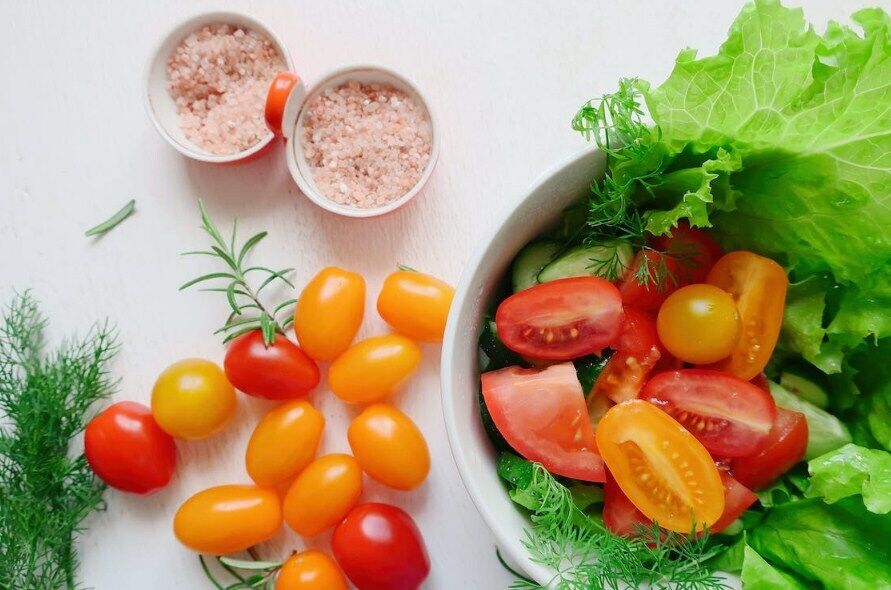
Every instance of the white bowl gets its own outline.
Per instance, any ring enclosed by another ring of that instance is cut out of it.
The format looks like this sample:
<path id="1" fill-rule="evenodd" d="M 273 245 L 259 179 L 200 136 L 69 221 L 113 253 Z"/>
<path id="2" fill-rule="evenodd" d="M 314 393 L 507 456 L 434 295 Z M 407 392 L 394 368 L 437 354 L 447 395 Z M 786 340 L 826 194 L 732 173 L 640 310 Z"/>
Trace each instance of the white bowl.
<path id="1" fill-rule="evenodd" d="M 349 217 L 361 218 L 378 216 L 394 211 L 415 197 L 427 182 L 434 169 L 439 153 L 439 137 L 434 116 L 425 98 L 414 84 L 404 77 L 388 69 L 374 65 L 358 65 L 338 69 L 310 87 L 303 96 L 302 87 L 292 91 L 293 99 L 289 99 L 282 124 L 282 131 L 288 142 L 286 153 L 288 169 L 301 190 L 309 199 L 326 210 Z M 367 84 L 373 83 L 386 84 L 404 92 L 415 100 L 426 110 L 431 126 L 432 139 L 431 152 L 427 163 L 418 181 L 408 192 L 398 199 L 379 207 L 361 208 L 337 203 L 324 195 L 314 182 L 311 168 L 305 158 L 302 143 L 302 132 L 306 110 L 302 108 L 325 90 L 345 83 L 352 80 Z M 291 106 L 298 101 L 299 106 Z"/>
<path id="2" fill-rule="evenodd" d="M 175 103 L 167 90 L 167 62 L 170 56 L 183 39 L 193 32 L 206 25 L 221 23 L 242 27 L 253 30 L 269 39 L 283 59 L 288 70 L 294 70 L 293 63 L 281 40 L 268 28 L 258 21 L 246 15 L 228 11 L 220 11 L 195 16 L 188 19 L 173 29 L 160 43 L 150 59 L 146 71 L 145 105 L 149 116 L 161 136 L 175 149 L 185 156 L 198 161 L 221 164 L 242 161 L 253 158 L 271 143 L 275 137 L 271 130 L 256 144 L 245 150 L 231 154 L 220 155 L 211 153 L 197 146 L 187 138 L 181 129 Z"/>

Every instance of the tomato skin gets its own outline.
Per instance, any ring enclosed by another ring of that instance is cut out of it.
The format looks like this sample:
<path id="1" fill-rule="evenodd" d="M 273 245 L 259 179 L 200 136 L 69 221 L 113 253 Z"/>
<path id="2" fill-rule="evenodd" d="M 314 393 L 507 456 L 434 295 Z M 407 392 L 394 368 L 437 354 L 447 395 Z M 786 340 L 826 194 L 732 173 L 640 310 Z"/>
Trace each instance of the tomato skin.
<path id="1" fill-rule="evenodd" d="M 410 418 L 392 406 L 385 404 L 375 404 L 368 407 L 352 421 L 348 429 L 348 439 L 352 452 L 365 472 L 380 483 L 399 490 L 411 490 L 421 485 L 428 475 L 430 466 L 430 457 L 426 442 L 421 432 Z"/>
<path id="2" fill-rule="evenodd" d="M 648 311 L 657 311 L 669 294 L 677 288 L 678 284 L 667 277 L 660 285 L 651 274 L 650 278 L 642 285 L 637 278 L 639 270 L 644 263 L 644 258 L 652 268 L 665 267 L 671 276 L 677 278 L 677 261 L 673 258 L 651 249 L 637 251 L 619 286 L 622 301 L 625 305 Z"/>
<path id="3" fill-rule="evenodd" d="M 454 293 L 454 288 L 441 280 L 424 273 L 400 270 L 390 274 L 385 280 L 377 301 L 377 309 L 381 317 L 397 332 L 411 339 L 426 342 L 441 342 Z"/>
<path id="4" fill-rule="evenodd" d="M 108 485 L 122 491 L 139 494 L 147 494 L 164 487 L 169 483 L 174 473 L 176 461 L 176 447 L 173 438 L 160 428 L 148 407 L 135 402 L 126 401 L 113 404 L 90 421 L 85 430 L 84 438 L 85 456 L 94 473 Z"/>
<path id="5" fill-rule="evenodd" d="M 351 344 L 361 325 L 364 313 L 366 288 L 364 279 L 358 274 L 335 267 L 327 267 L 322 270 L 306 285 L 297 301 L 294 322 L 295 333 L 300 346 L 311 358 L 320 361 L 330 361 L 344 352 Z"/>
<path id="6" fill-rule="evenodd" d="M 352 346 L 332 363 L 329 369 L 328 382 L 332 391 L 345 402 L 357 404 L 376 402 L 393 394 L 414 373 L 421 358 L 420 348 L 412 341 L 405 337 L 397 334 L 367 338 Z"/>
<path id="7" fill-rule="evenodd" d="M 160 374 L 153 388 L 151 404 L 155 418 L 161 428 L 174 437 L 189 439 L 199 439 L 208 437 L 219 431 L 232 419 L 237 403 L 235 391 L 220 367 L 211 361 L 203 359 L 185 359 L 169 366 Z"/>
<path id="8" fill-rule="evenodd" d="M 173 525 L 176 537 L 183 545 L 197 552 L 215 555 L 222 555 L 244 550 L 274 536 L 282 525 L 282 515 L 279 498 L 273 490 L 247 485 L 223 485 L 206 489 L 195 494 L 186 500 L 176 512 Z"/>
<path id="9" fill-rule="evenodd" d="M 596 380 L 592 395 L 589 396 L 589 407 L 597 398 L 604 396 L 616 403 L 636 398 L 648 377 L 660 360 L 662 353 L 656 330 L 656 322 L 649 313 L 630 307 L 624 307 L 625 318 L 621 334 L 615 346 L 615 352 Z"/>
<path id="10" fill-rule="evenodd" d="M 681 288 L 671 294 L 660 307 L 657 320 L 658 335 L 665 348 L 675 357 L 689 363 L 698 364 L 706 364 L 716 362 L 729 356 L 733 351 L 739 338 L 740 328 L 740 321 L 735 302 L 729 294 L 712 285 L 704 284 L 692 284 Z"/>
<path id="11" fill-rule="evenodd" d="M 550 472 L 567 477 L 588 481 L 603 482 L 605 475 L 603 463 L 596 449 L 593 431 L 581 387 L 573 363 L 564 363 L 541 369 L 523 369 L 515 366 L 485 373 L 481 376 L 483 397 L 493 421 L 510 446 L 528 460 L 541 463 Z"/>
<path id="12" fill-rule="evenodd" d="M 652 526 L 652 521 L 639 511 L 621 490 L 613 477 L 608 473 L 604 485 L 604 506 L 602 514 L 604 524 L 613 534 L 625 537 L 637 537 L 642 530 L 649 530 Z"/>
<path id="13" fill-rule="evenodd" d="M 245 461 L 247 472 L 258 486 L 274 486 L 294 477 L 312 462 L 316 454 L 325 424 L 325 418 L 306 400 L 291 400 L 272 410 L 263 417 L 254 430 L 247 445 Z"/>
<path id="14" fill-rule="evenodd" d="M 641 398 L 654 404 L 676 420 L 700 441 L 714 457 L 741 457 L 753 453 L 766 443 L 778 409 L 771 396 L 756 386 L 729 374 L 707 369 L 683 369 L 657 374 L 647 383 L 641 394 Z"/>
<path id="15" fill-rule="evenodd" d="M 766 487 L 804 458 L 808 437 L 808 426 L 803 414 L 777 407 L 776 418 L 768 438 L 763 447 L 751 455 L 735 459 L 731 464 L 731 473 L 738 482 L 752 490 L 759 490 Z"/>
<path id="16" fill-rule="evenodd" d="M 713 265 L 724 254 L 721 246 L 710 236 L 700 229 L 692 228 L 688 222 L 682 220 L 672 231 L 672 236 L 657 236 L 653 242 L 656 249 L 674 256 L 677 260 L 677 271 L 680 284 L 690 284 L 703 282 Z"/>
<path id="17" fill-rule="evenodd" d="M 329 454 L 316 459 L 300 473 L 291 485 L 285 497 L 283 505 L 285 520 L 294 531 L 305 537 L 314 536 L 337 524 L 356 505 L 362 490 L 362 471 L 356 459 L 346 454 Z"/>
<path id="18" fill-rule="evenodd" d="M 599 354 L 602 349 L 614 343 L 621 333 L 623 317 L 621 297 L 613 284 L 599 277 L 576 277 L 553 281 L 534 286 L 514 294 L 501 302 L 496 312 L 495 321 L 499 337 L 508 348 L 524 356 L 535 359 L 561 361 L 574 359 L 590 354 Z"/>
<path id="19" fill-rule="evenodd" d="M 348 590 L 348 586 L 344 575 L 334 560 L 320 550 L 310 549 L 295 554 L 286 560 L 279 573 L 276 583 L 275 590 Z"/>
<path id="20" fill-rule="evenodd" d="M 720 518 L 713 524 L 710 530 L 713 533 L 718 533 L 724 530 L 738 518 L 752 505 L 758 500 L 757 495 L 740 483 L 725 471 L 720 471 L 721 480 L 724 487 L 725 507 L 724 511 Z"/>
<path id="21" fill-rule="evenodd" d="M 714 524 L 722 514 L 724 507 L 723 487 L 716 466 L 705 448 L 686 430 L 667 414 L 644 400 L 631 400 L 617 405 L 610 409 L 600 422 L 596 434 L 597 446 L 608 468 L 622 491 L 646 517 L 659 523 L 661 527 L 681 533 L 690 533 L 694 524 L 690 516 L 695 516 L 697 529 Z M 659 469 L 670 469 L 668 474 Z"/>
<path id="22" fill-rule="evenodd" d="M 731 355 L 727 358 L 717 363 L 715 368 L 731 373 L 745 380 L 753 379 L 764 369 L 775 348 L 782 323 L 788 279 L 782 267 L 772 260 L 746 251 L 733 251 L 718 260 L 707 276 L 707 283 L 714 285 L 729 293 L 734 298 L 741 321 L 740 337 Z"/>
<path id="23" fill-rule="evenodd" d="M 332 538 L 332 547 L 335 558 L 352 583 L 360 590 L 416 590 L 430 573 L 430 562 L 422 536 L 412 518 L 404 511 L 394 506 L 380 503 L 367 503 L 356 506 L 336 528 Z"/>
<path id="24" fill-rule="evenodd" d="M 276 334 L 272 346 L 266 347 L 260 330 L 254 330 L 238 337 L 230 343 L 224 361 L 224 367 L 227 378 L 237 389 L 251 396 L 275 400 L 293 399 L 304 396 L 318 384 L 320 377 L 318 366 L 295 344 L 281 334 Z"/>

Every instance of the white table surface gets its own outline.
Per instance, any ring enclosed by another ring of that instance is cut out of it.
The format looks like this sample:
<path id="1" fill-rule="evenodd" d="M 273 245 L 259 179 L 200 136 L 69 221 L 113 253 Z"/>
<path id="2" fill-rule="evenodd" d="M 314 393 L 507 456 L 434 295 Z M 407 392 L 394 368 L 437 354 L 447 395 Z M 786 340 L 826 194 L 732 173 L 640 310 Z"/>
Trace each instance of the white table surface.
<path id="1" fill-rule="evenodd" d="M 210 261 L 179 257 L 178 253 L 207 243 L 197 226 L 196 197 L 201 197 L 222 226 L 238 215 L 243 232 L 268 228 L 270 235 L 254 255 L 265 264 L 298 267 L 294 279 L 299 287 L 324 265 L 338 265 L 363 273 L 369 284 L 369 304 L 362 336 L 386 330 L 372 306 L 382 278 L 400 261 L 456 283 L 471 252 L 544 168 L 584 145 L 568 124 L 583 100 L 613 89 L 619 76 L 640 76 L 658 83 L 670 70 L 675 54 L 686 45 L 713 52 L 742 3 L 735 0 L 639 1 L 466 0 L 442 2 L 404 0 L 242 1 L 67 2 L 0 0 L 0 257 L 2 303 L 9 302 L 14 289 L 32 288 L 50 319 L 50 340 L 87 329 L 94 320 L 107 317 L 117 324 L 123 346 L 112 367 L 122 384 L 114 398 L 148 402 L 156 374 L 172 361 L 193 355 L 222 361 L 223 349 L 212 332 L 226 316 L 226 302 L 216 294 L 176 291 L 179 284 L 210 269 Z M 413 78 L 425 92 L 438 116 L 442 141 L 441 160 L 426 190 L 412 205 L 382 220 L 348 220 L 326 213 L 302 197 L 286 171 L 280 147 L 261 161 L 234 167 L 215 167 L 186 161 L 165 144 L 148 122 L 142 99 L 144 66 L 155 44 L 177 23 L 192 14 L 223 8 L 246 11 L 274 28 L 290 50 L 299 71 L 309 82 L 342 65 L 366 62 L 385 64 Z M 99 590 L 208 588 L 195 556 L 174 540 L 170 524 L 175 509 L 188 495 L 214 484 L 249 481 L 243 469 L 243 448 L 255 421 L 270 405 L 241 395 L 237 417 L 222 434 L 204 441 L 179 443 L 179 471 L 170 487 L 148 498 L 107 491 L 108 510 L 89 517 L 79 545 L 83 585 Z M 426 346 L 421 370 L 394 402 L 416 420 L 427 437 L 434 463 L 424 487 L 406 495 L 368 484 L 365 499 L 395 502 L 413 515 L 424 533 L 433 565 L 426 589 L 504 589 L 512 579 L 496 562 L 493 539 L 465 493 L 450 454 L 441 417 L 437 346 Z M 328 418 L 323 452 L 348 450 L 344 428 L 353 414 L 321 385 L 312 398 Z M 829 18 L 844 19 L 853 9 L 877 2 L 865 0 L 812 0 L 804 3 L 808 17 L 821 28 Z M 137 213 L 101 240 L 84 239 L 83 231 L 136 197 Z M 270 558 L 304 546 L 296 535 L 283 533 L 261 551 Z M 327 534 L 310 544 L 327 548 Z"/>

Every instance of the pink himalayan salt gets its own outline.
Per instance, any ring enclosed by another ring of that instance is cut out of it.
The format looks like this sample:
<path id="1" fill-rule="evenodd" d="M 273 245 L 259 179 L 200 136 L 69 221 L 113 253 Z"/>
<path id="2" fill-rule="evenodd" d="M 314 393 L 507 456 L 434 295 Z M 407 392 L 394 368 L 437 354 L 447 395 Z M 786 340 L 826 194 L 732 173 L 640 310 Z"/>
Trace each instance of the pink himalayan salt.
<path id="1" fill-rule="evenodd" d="M 284 61 L 270 41 L 257 32 L 225 24 L 214 24 L 205 26 L 186 37 L 174 51 L 167 63 L 168 89 L 177 106 L 181 128 L 188 139 L 204 150 L 217 155 L 233 154 L 247 149 L 261 141 L 269 132 L 264 119 L 264 106 L 269 85 L 276 74 L 285 69 Z"/>
<path id="2" fill-rule="evenodd" d="M 389 86 L 351 81 L 338 87 L 327 89 L 306 105 L 303 134 L 303 149 L 317 187 L 326 196 L 337 203 L 362 208 L 378 207 L 398 199 L 410 191 L 419 180 L 430 157 L 432 142 L 431 124 L 425 108 L 404 92 Z"/>

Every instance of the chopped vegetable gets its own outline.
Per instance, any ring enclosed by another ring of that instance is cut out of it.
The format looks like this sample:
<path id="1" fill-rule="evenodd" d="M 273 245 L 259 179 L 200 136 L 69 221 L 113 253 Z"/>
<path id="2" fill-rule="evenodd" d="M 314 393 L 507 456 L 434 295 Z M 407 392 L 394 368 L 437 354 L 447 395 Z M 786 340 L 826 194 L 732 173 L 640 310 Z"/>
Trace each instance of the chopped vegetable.
<path id="1" fill-rule="evenodd" d="M 133 213 L 135 209 L 135 199 L 131 199 L 128 203 L 108 219 L 85 232 L 86 237 L 96 236 L 100 236 L 106 233 L 118 225 Z"/>
<path id="2" fill-rule="evenodd" d="M 778 406 L 790 410 L 802 413 L 807 421 L 808 429 L 808 440 L 805 458 L 809 460 L 841 447 L 851 441 L 851 436 L 846 426 L 835 416 L 802 399 L 788 392 L 778 384 L 770 383 L 770 391 Z"/>
<path id="3" fill-rule="evenodd" d="M 558 242 L 547 240 L 531 242 L 519 252 L 512 265 L 511 278 L 511 284 L 514 292 L 518 292 L 537 284 L 539 274 L 554 258 L 564 247 Z"/>
<path id="4" fill-rule="evenodd" d="M 808 497 L 820 497 L 831 504 L 849 496 L 862 495 L 864 504 L 869 511 L 879 514 L 891 513 L 891 453 L 880 450 L 867 449 L 850 444 L 809 461 L 810 484 L 804 495 Z"/>

